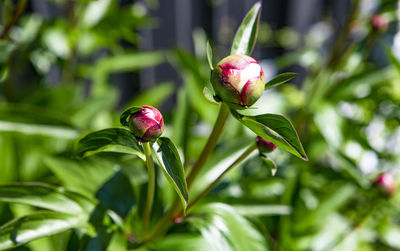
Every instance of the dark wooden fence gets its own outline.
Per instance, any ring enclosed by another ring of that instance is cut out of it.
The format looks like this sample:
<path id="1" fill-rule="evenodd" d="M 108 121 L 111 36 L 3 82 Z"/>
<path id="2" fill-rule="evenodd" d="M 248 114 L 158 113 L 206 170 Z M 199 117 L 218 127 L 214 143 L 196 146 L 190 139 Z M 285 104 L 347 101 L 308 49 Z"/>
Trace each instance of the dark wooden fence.
<path id="1" fill-rule="evenodd" d="M 159 26 L 153 29 L 139 31 L 144 39 L 140 49 L 147 50 L 154 50 L 170 48 L 174 46 L 179 46 L 191 51 L 193 50 L 193 43 L 192 34 L 195 29 L 201 27 L 218 47 L 219 56 L 227 53 L 235 30 L 246 13 L 257 0 L 158 0 L 159 7 L 154 9 L 149 8 L 150 15 L 156 17 L 159 21 Z M 326 16 L 337 22 L 337 30 L 343 22 L 348 12 L 352 0 L 263 0 L 263 6 L 261 20 L 275 29 L 279 29 L 283 27 L 290 27 L 302 36 L 314 22 Z M 123 89 L 123 93 L 129 93 L 122 97 L 123 101 L 131 97 L 137 90 L 149 87 L 160 81 L 173 79 L 179 82 L 179 76 L 171 66 L 167 64 L 143 71 L 139 74 L 122 74 L 113 77 L 113 81 Z M 66 14 L 54 7 L 54 2 L 47 0 L 30 0 L 26 11 L 37 13 L 46 18 L 52 18 Z M 257 47 L 254 54 L 257 59 L 273 59 L 284 53 L 284 49 L 278 46 L 272 47 Z M 131 4 L 134 0 L 120 0 L 121 5 Z M 141 87 L 133 87 L 130 83 L 135 82 L 140 79 Z M 136 0 L 142 3 L 147 7 L 147 0 Z"/>

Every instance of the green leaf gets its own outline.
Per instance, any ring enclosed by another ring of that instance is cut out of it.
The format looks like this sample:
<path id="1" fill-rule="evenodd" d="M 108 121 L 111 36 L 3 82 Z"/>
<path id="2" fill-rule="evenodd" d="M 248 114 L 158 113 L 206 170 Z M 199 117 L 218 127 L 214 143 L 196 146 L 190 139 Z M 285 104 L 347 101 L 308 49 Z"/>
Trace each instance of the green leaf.
<path id="1" fill-rule="evenodd" d="M 318 110 L 314 114 L 314 121 L 316 126 L 327 143 L 329 143 L 329 146 L 338 149 L 340 149 L 343 144 L 344 140 L 344 136 L 342 133 L 343 127 L 345 124 L 344 118 L 332 105 L 321 102 L 319 102 L 318 106 Z"/>
<path id="2" fill-rule="evenodd" d="M 327 91 L 326 96 L 330 99 L 328 100 L 340 101 L 351 98 L 357 97 L 359 88 L 363 86 L 371 89 L 385 82 L 389 82 L 393 78 L 397 76 L 397 72 L 394 67 L 388 66 L 371 71 L 367 71 L 360 73 L 362 74 L 353 75 L 347 79 L 342 80 Z M 398 71 L 400 73 L 400 67 Z"/>
<path id="3" fill-rule="evenodd" d="M 234 112 L 232 113 L 247 127 L 259 136 L 260 136 L 270 141 L 278 146 L 283 149 L 307 161 L 308 158 L 304 150 L 296 131 L 290 121 L 285 118 L 284 116 L 275 114 L 266 114 L 254 116 L 241 116 Z"/>
<path id="4" fill-rule="evenodd" d="M 100 118 L 102 120 L 108 116 L 110 116 L 110 111 L 114 110 L 114 104 L 115 104 L 119 94 L 118 95 L 117 91 L 110 88 L 108 92 L 98 96 L 88 99 L 83 102 L 79 102 L 78 106 L 71 116 L 71 120 L 74 124 L 80 128 L 93 128 L 100 129 L 99 124 L 103 124 L 99 122 Z M 65 101 L 69 103 L 71 101 Z"/>
<path id="5" fill-rule="evenodd" d="M 84 137 L 78 142 L 75 153 L 79 157 L 84 157 L 95 154 L 99 152 L 114 152 L 132 154 L 136 155 L 144 160 L 144 155 L 136 139 L 129 130 L 124 129 L 120 128 L 110 128 L 90 133 Z"/>
<path id="6" fill-rule="evenodd" d="M 168 251 L 172 250 L 177 251 L 185 251 L 189 250 L 193 251 L 197 251 L 212 250 L 212 246 L 210 246 L 208 242 L 200 235 L 186 234 L 171 234 L 166 236 L 156 244 L 156 250 L 161 251 Z"/>
<path id="7" fill-rule="evenodd" d="M 176 84 L 172 81 L 168 81 L 168 82 L 157 83 L 155 86 L 148 89 L 146 89 L 140 92 L 140 94 L 136 95 L 127 107 L 136 107 L 140 106 L 144 104 L 155 107 L 161 106 L 163 102 L 175 92 L 176 87 L 175 89 Z"/>
<path id="8" fill-rule="evenodd" d="M 180 70 L 186 71 L 192 74 L 198 82 L 199 82 L 203 85 L 208 82 L 209 82 L 209 76 L 205 76 L 201 70 L 202 68 L 202 63 L 194 56 L 188 52 L 182 49 L 176 48 L 172 51 L 175 58 L 176 58 L 178 62 L 180 67 L 183 68 Z"/>
<path id="9" fill-rule="evenodd" d="M 352 198 L 354 198 L 357 193 L 357 187 L 352 184 L 343 184 L 339 186 L 334 186 L 337 188 L 331 192 L 331 194 L 325 196 L 323 200 L 318 206 L 318 207 L 308 212 L 305 216 L 301 218 L 301 221 L 296 224 L 295 228 L 301 231 L 304 231 L 311 228 L 315 225 L 322 225 L 321 220 L 326 218 L 329 214 L 333 214 L 342 207 L 346 205 Z"/>
<path id="10" fill-rule="evenodd" d="M 73 215 L 56 212 L 40 212 L 37 213 L 21 217 L 11 221 L 1 227 L 0 228 L 0 250 L 16 247 L 36 239 L 60 233 L 70 229 L 84 226 L 87 219 L 85 216 L 79 214 L 77 215 Z"/>
<path id="11" fill-rule="evenodd" d="M 0 64 L 7 62 L 8 59 L 12 52 L 16 47 L 16 45 L 5 40 L 0 40 L 0 50 L 2 53 L 0 55 Z"/>
<path id="12" fill-rule="evenodd" d="M 393 67 L 397 72 L 399 75 L 400 73 L 400 62 L 392 48 L 392 46 L 388 43 L 383 43 L 382 46 L 386 56 Z"/>
<path id="13" fill-rule="evenodd" d="M 128 109 L 123 112 L 120 117 L 120 122 L 122 126 L 128 126 L 128 120 L 131 115 L 139 111 L 143 110 L 143 108 L 139 107 L 132 107 Z"/>
<path id="14" fill-rule="evenodd" d="M 177 149 L 173 142 L 168 138 L 164 137 L 160 137 L 157 141 L 158 147 L 156 150 L 156 156 L 163 170 L 166 177 L 181 198 L 184 210 L 186 210 L 189 198 L 188 194 L 188 190 L 185 177 L 183 166 Z"/>
<path id="15" fill-rule="evenodd" d="M 9 134 L 2 133 L 0 137 L 0 162 L 1 170 L 0 183 L 2 184 L 16 180 L 18 174 L 19 168 L 17 168 L 18 164 L 18 153 L 21 149 L 16 147 L 17 142 L 14 138 L 13 135 Z"/>
<path id="16" fill-rule="evenodd" d="M 215 150 L 210 158 L 205 165 L 203 169 L 195 180 L 192 186 L 191 185 L 190 193 L 194 195 L 202 192 L 206 186 L 210 185 L 226 168 L 228 166 L 232 164 L 233 158 L 239 157 L 246 149 L 250 144 L 254 143 L 254 138 L 250 138 L 246 136 L 240 136 L 236 135 L 235 137 L 231 137 L 226 139 L 222 145 Z M 240 126 L 239 122 L 237 125 Z"/>
<path id="17" fill-rule="evenodd" d="M 282 84 L 287 82 L 292 79 L 297 75 L 297 73 L 293 73 L 287 72 L 288 73 L 284 73 L 280 74 L 271 80 L 267 82 L 265 86 L 265 90 L 267 90 Z"/>
<path id="18" fill-rule="evenodd" d="M 250 250 L 255 251 L 264 251 L 269 250 L 266 240 L 264 237 L 254 226 L 231 207 L 227 205 L 219 203 L 209 204 L 200 208 L 196 208 L 196 210 L 190 219 L 188 218 L 189 222 L 200 231 L 206 241 L 213 247 L 212 250 L 231 251 L 229 250 L 242 251 L 246 251 Z"/>
<path id="19" fill-rule="evenodd" d="M 207 101 L 211 102 L 210 103 L 216 104 L 220 103 L 215 99 L 214 95 L 210 89 L 206 87 L 204 87 L 203 90 L 203 94 Z"/>
<path id="20" fill-rule="evenodd" d="M 56 113 L 49 110 L 27 105 L 8 105 L 0 107 L 0 131 L 15 132 L 31 135 L 37 135 L 50 136 L 60 138 L 75 139 L 80 133 L 72 126 L 67 117 L 65 117 L 60 113 Z"/>
<path id="21" fill-rule="evenodd" d="M 210 69 L 212 70 L 214 69 L 213 64 L 213 53 L 212 48 L 209 41 L 207 41 L 206 50 L 207 48 L 207 59 Z"/>
<path id="22" fill-rule="evenodd" d="M 20 183 L 22 184 L 4 185 L 0 186 L 0 201 L 12 203 L 20 203 L 42 208 L 64 213 L 79 214 L 79 213 L 88 212 L 92 209 L 94 205 L 86 199 L 78 194 L 64 190 L 64 189 L 55 187 L 41 183 Z"/>
<path id="23" fill-rule="evenodd" d="M 210 124 L 214 123 L 217 116 L 217 112 L 213 105 L 203 98 L 200 94 L 203 90 L 204 86 L 206 86 L 211 90 L 211 85 L 209 82 L 209 75 L 210 73 L 208 68 L 203 66 L 203 64 L 195 57 L 189 53 L 181 49 L 174 49 L 173 53 L 175 61 L 173 62 L 177 69 L 182 72 L 183 81 L 185 84 L 190 103 L 193 109 L 193 111 L 199 113 L 200 117 L 205 120 Z"/>
<path id="24" fill-rule="evenodd" d="M 161 63 L 165 60 L 164 53 L 159 51 L 155 52 L 143 52 L 139 53 L 135 52 L 126 52 L 126 51 L 118 55 L 114 55 L 109 57 L 105 57 L 97 61 L 97 62 L 93 69 L 88 71 L 88 75 L 93 78 L 94 85 L 92 91 L 94 95 L 98 95 L 110 91 L 106 84 L 108 83 L 108 76 L 113 73 L 129 72 L 153 66 L 157 65 Z"/>
<path id="25" fill-rule="evenodd" d="M 261 2 L 257 2 L 247 14 L 243 20 L 235 35 L 232 46 L 231 51 L 231 55 L 238 54 L 250 55 L 253 49 L 256 42 L 261 11 Z"/>
<path id="26" fill-rule="evenodd" d="M 103 70 L 108 73 L 112 73 L 129 72 L 129 71 L 141 69 L 157 65 L 164 61 L 164 56 L 163 52 L 157 51 L 151 52 L 144 52 L 136 53 L 138 52 L 129 53 L 125 52 L 118 55 L 115 55 L 108 57 L 103 58 L 97 62 L 96 67 L 99 67 L 95 70 Z"/>
<path id="27" fill-rule="evenodd" d="M 102 186 L 96 193 L 96 197 L 105 208 L 110 209 L 117 213 L 121 217 L 125 218 L 132 207 L 132 206 L 136 205 L 136 198 L 133 191 L 132 186 L 128 178 L 121 171 L 117 171 L 111 178 L 105 182 Z"/>
<path id="28" fill-rule="evenodd" d="M 263 156 L 261 157 L 267 167 L 268 168 L 269 168 L 271 175 L 271 176 L 275 176 L 277 170 L 277 166 L 276 166 L 275 162 L 266 156 Z"/>
<path id="29" fill-rule="evenodd" d="M 240 214 L 244 216 L 255 216 L 274 215 L 288 215 L 292 212 L 292 208 L 290 206 L 286 205 L 273 205 L 270 204 L 266 205 L 235 205 L 233 206 L 236 211 Z"/>
<path id="30" fill-rule="evenodd" d="M 177 98 L 176 105 L 174 112 L 173 131 L 172 137 L 177 145 L 181 147 L 185 157 L 188 147 L 188 143 L 190 139 L 189 130 L 190 132 L 190 119 L 193 114 L 191 111 L 192 110 L 189 102 L 189 98 L 185 86 L 184 88 L 179 89 L 177 94 Z"/>
<path id="31" fill-rule="evenodd" d="M 103 158 L 93 157 L 77 160 L 67 158 L 45 157 L 44 163 L 56 177 L 60 180 L 64 187 L 78 192 L 93 199 L 96 192 L 107 180 L 111 178 L 115 171 L 114 169 L 116 164 L 109 161 Z"/>

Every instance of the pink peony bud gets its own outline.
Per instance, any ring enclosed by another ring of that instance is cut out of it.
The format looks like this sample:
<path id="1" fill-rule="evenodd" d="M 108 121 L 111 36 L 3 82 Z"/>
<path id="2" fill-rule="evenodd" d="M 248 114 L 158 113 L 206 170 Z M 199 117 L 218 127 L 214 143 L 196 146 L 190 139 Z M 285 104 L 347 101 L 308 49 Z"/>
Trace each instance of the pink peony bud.
<path id="1" fill-rule="evenodd" d="M 261 96 L 264 90 L 265 84 L 265 80 L 263 70 L 256 60 L 246 55 L 231 55 L 221 60 L 216 66 L 211 75 L 211 82 L 218 98 L 235 108 L 242 109 L 253 105 Z"/>
<path id="2" fill-rule="evenodd" d="M 275 144 L 259 136 L 257 136 L 256 139 L 256 143 L 258 148 L 261 154 L 262 153 L 269 153 L 275 150 L 276 146 Z"/>
<path id="3" fill-rule="evenodd" d="M 158 138 L 162 134 L 164 127 L 163 117 L 159 111 L 155 108 L 151 106 L 141 106 L 142 110 L 132 114 L 129 119 L 129 128 L 137 138 L 143 141 L 152 141 Z"/>
<path id="4" fill-rule="evenodd" d="M 387 173 L 383 173 L 379 175 L 375 181 L 375 185 L 381 189 L 384 193 L 390 196 L 393 195 L 396 189 L 396 182 L 394 178 L 391 174 Z"/>
<path id="5" fill-rule="evenodd" d="M 379 14 L 377 14 L 372 17 L 370 23 L 371 21 L 371 27 L 372 25 L 373 29 L 380 31 L 386 31 L 388 29 L 389 23 L 388 25 L 388 20 L 383 16 Z"/>

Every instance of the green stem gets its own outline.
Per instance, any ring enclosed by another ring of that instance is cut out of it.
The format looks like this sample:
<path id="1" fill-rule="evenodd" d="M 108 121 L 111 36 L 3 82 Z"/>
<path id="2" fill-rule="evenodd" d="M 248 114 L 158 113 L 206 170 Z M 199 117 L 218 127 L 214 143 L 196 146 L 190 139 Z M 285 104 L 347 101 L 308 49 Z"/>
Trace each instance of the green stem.
<path id="1" fill-rule="evenodd" d="M 187 178 L 188 189 L 190 188 L 194 180 L 197 176 L 213 151 L 223 130 L 225 124 L 229 114 L 229 109 L 227 105 L 223 103 L 221 103 L 219 112 L 218 116 L 211 133 L 206 144 L 203 149 L 200 155 L 194 164 Z"/>
<path id="2" fill-rule="evenodd" d="M 143 216 L 143 236 L 147 231 L 148 227 L 154 199 L 155 187 L 155 171 L 154 164 L 152 158 L 152 154 L 151 149 L 150 142 L 143 142 L 143 148 L 145 155 L 146 159 L 146 163 L 148 174 L 148 179 L 147 196 L 145 208 Z"/>
<path id="3" fill-rule="evenodd" d="M 338 238 L 328 245 L 328 249 L 325 250 L 332 250 L 341 243 L 346 240 L 347 237 L 351 235 L 351 234 L 362 226 L 367 220 L 371 218 L 376 211 L 382 206 L 385 201 L 384 200 L 380 200 L 374 202 L 369 205 L 369 209 L 365 215 L 361 216 L 359 220 L 354 222 L 351 227 L 343 232 L 342 233 Z"/>
<path id="4" fill-rule="evenodd" d="M 16 6 L 13 11 L 13 14 L 11 19 L 5 26 L 3 30 L 0 35 L 0 39 L 8 39 L 8 36 L 11 29 L 17 22 L 18 20 L 21 16 L 26 6 L 27 2 L 27 0 L 19 0 Z"/>
<path id="5" fill-rule="evenodd" d="M 351 47 L 348 42 L 354 20 L 358 18 L 361 1 L 359 0 L 354 0 L 353 5 L 345 24 L 344 24 L 331 49 L 329 59 L 326 64 L 326 68 L 332 72 L 341 67 L 348 57 Z M 322 75 L 323 73 L 322 68 L 319 68 L 313 78 L 311 79 L 310 84 L 306 85 L 305 88 L 308 97 L 307 98 L 309 107 L 314 105 L 314 102 L 318 102 L 318 100 L 314 101 L 316 94 L 321 91 L 321 85 L 329 83 L 325 82 Z M 325 67 L 322 64 L 321 67 Z"/>
<path id="6" fill-rule="evenodd" d="M 247 148 L 235 161 L 218 176 L 209 186 L 205 189 L 190 203 L 189 204 L 187 208 L 187 211 L 192 207 L 200 200 L 207 195 L 212 188 L 224 177 L 226 173 L 228 173 L 231 169 L 235 167 L 244 160 L 257 148 L 256 144 L 253 144 Z"/>
<path id="7" fill-rule="evenodd" d="M 219 113 L 211 133 L 206 144 L 203 149 L 200 155 L 194 164 L 187 178 L 188 189 L 191 186 L 194 180 L 197 176 L 206 162 L 209 156 L 213 151 L 222 132 L 227 119 L 230 112 L 229 107 L 225 104 L 221 102 Z M 144 241 L 148 240 L 153 239 L 164 232 L 168 227 L 172 221 L 171 220 L 174 214 L 174 213 L 178 212 L 179 204 L 180 206 L 179 198 L 176 198 L 168 211 L 167 211 L 154 228 L 148 235 L 144 237 Z"/>
<path id="8" fill-rule="evenodd" d="M 354 0 L 354 2 L 351 10 L 345 24 L 344 25 L 341 29 L 341 31 L 333 45 L 331 52 L 330 59 L 328 62 L 328 67 L 333 67 L 337 66 L 342 63 L 342 56 L 344 55 L 348 45 L 348 40 L 351 30 L 353 23 L 353 22 L 358 16 L 360 9 L 361 0 Z"/>

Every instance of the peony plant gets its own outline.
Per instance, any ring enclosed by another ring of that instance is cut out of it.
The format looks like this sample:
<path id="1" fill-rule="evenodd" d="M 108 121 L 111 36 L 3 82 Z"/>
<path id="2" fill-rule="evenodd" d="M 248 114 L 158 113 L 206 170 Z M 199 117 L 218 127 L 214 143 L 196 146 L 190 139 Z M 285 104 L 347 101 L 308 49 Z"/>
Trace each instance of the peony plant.
<path id="1" fill-rule="evenodd" d="M 27 184 L 14 193 L 23 195 L 35 189 L 53 200 L 46 204 L 41 199 L 33 200 L 28 195 L 23 202 L 50 210 L 32 218 L 18 219 L 0 228 L 0 249 L 14 247 L 44 236 L 61 232 L 72 228 L 79 229 L 83 239 L 89 239 L 82 245 L 88 249 L 96 243 L 96 234 L 106 236 L 117 229 L 127 238 L 129 248 L 135 248 L 145 245 L 151 246 L 177 224 L 189 223 L 198 226 L 191 216 L 196 214 L 198 204 L 220 181 L 225 175 L 244 161 L 258 149 L 260 156 L 270 166 L 272 176 L 276 170 L 276 165 L 267 155 L 277 147 L 287 151 L 304 160 L 308 160 L 296 131 L 290 121 L 280 114 L 262 114 L 254 116 L 245 115 L 241 112 L 255 105 L 264 91 L 286 82 L 294 77 L 295 73 L 284 73 L 266 82 L 263 70 L 259 63 L 250 56 L 256 40 L 261 9 L 261 2 L 257 2 L 249 12 L 238 29 L 232 45 L 231 53 L 214 65 L 213 53 L 209 44 L 207 54 L 210 70 L 210 84 L 204 87 L 218 105 L 219 112 L 211 132 L 197 159 L 192 163 L 183 163 L 173 138 L 163 137 L 164 123 L 163 116 L 157 108 L 147 105 L 131 107 L 123 112 L 120 117 L 120 123 L 124 128 L 109 128 L 87 134 L 80 138 L 76 145 L 74 156 L 80 160 L 95 154 L 108 153 L 126 154 L 137 157 L 145 164 L 147 172 L 146 186 L 142 191 L 145 196 L 141 197 L 141 206 L 128 217 L 128 211 L 112 203 L 100 203 L 103 193 L 108 193 L 106 185 L 97 195 L 96 199 L 88 199 L 83 195 L 75 192 L 60 190 L 54 187 L 34 184 Z M 204 186 L 200 192 L 192 193 L 193 184 L 213 153 L 223 131 L 227 120 L 231 116 L 252 131 L 258 137 L 248 147 L 209 184 Z M 157 194 L 161 193 L 157 176 L 157 167 L 160 167 L 166 179 L 176 193 L 176 198 L 166 204 L 167 210 L 159 217 Z M 137 202 L 133 200 L 134 194 L 129 197 L 119 198 L 119 191 L 112 191 L 113 199 L 117 198 L 130 205 Z M 36 224 L 41 231 L 31 231 L 31 222 L 36 219 L 46 219 Z M 216 211 L 229 213 L 229 209 L 217 205 L 207 209 Z M 121 185 L 121 189 L 128 189 L 122 185 L 128 183 L 118 175 L 115 182 Z M 129 217 L 140 220 L 140 226 L 129 224 Z M 241 218 L 235 218 L 245 226 L 249 223 Z M 44 222 L 46 227 L 39 228 Z M 15 189 L 9 186 L 9 190 Z"/>

